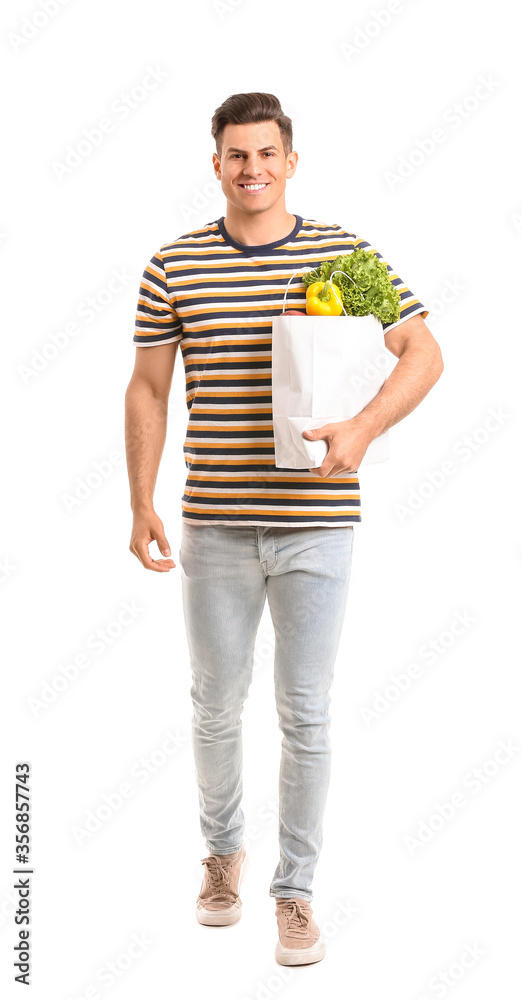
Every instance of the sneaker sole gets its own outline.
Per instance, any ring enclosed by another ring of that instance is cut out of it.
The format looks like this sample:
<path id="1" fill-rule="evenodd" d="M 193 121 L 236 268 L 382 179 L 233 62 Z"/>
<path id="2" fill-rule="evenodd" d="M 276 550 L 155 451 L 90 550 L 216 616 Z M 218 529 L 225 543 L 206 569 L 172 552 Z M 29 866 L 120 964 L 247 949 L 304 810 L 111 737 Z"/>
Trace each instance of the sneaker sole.
<path id="1" fill-rule="evenodd" d="M 308 949 L 293 949 L 284 947 L 279 940 L 275 949 L 275 956 L 278 963 L 285 966 L 302 965 L 318 962 L 324 958 L 326 951 L 326 944 L 321 934 L 317 941 L 313 946 Z"/>
<path id="2" fill-rule="evenodd" d="M 218 926 L 230 925 L 236 922 L 240 919 L 242 912 L 242 904 L 240 903 L 239 907 L 227 910 L 208 910 L 203 906 L 197 906 L 196 911 L 196 918 L 200 924 Z M 238 892 L 240 891 L 243 880 L 249 866 L 249 856 L 245 854 L 240 870 L 238 882 Z"/>

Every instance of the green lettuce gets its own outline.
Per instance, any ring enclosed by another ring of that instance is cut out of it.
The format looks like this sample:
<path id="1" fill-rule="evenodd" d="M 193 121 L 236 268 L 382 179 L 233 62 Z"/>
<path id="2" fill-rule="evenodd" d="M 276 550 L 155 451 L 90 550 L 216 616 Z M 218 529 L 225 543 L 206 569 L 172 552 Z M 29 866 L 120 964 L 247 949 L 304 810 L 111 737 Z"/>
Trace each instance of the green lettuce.
<path id="1" fill-rule="evenodd" d="M 348 315 L 359 316 L 374 315 L 384 324 L 395 322 L 400 318 L 400 294 L 392 284 L 386 264 L 378 259 L 374 253 L 360 249 L 348 255 L 340 255 L 332 261 L 325 261 L 317 268 L 303 276 L 303 282 L 306 288 L 315 281 L 326 281 L 333 271 L 344 272 L 335 274 L 331 281 L 339 287 L 344 306 Z"/>

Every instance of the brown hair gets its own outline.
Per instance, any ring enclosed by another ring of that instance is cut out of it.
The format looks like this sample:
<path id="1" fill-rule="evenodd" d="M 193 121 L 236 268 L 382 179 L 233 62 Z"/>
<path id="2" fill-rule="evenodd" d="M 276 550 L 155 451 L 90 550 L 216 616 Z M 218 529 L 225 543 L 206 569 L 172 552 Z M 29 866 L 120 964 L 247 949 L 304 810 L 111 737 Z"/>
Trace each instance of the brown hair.
<path id="1" fill-rule="evenodd" d="M 224 129 L 227 124 L 243 124 L 268 121 L 274 121 L 278 124 L 285 156 L 292 152 L 292 122 L 283 112 L 278 98 L 272 94 L 256 92 L 230 95 L 216 110 L 212 118 L 211 133 L 216 143 L 217 154 L 221 157 L 222 149 L 222 140 Z"/>

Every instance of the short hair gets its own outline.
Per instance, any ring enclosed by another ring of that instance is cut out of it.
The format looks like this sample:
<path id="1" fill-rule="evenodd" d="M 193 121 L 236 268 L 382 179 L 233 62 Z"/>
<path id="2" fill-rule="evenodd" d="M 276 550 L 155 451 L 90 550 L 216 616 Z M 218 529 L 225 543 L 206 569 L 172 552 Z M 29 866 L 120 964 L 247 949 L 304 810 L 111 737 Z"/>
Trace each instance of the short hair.
<path id="1" fill-rule="evenodd" d="M 216 143 L 217 154 L 221 157 L 223 132 L 227 124 L 243 124 L 270 121 L 274 121 L 279 127 L 284 153 L 287 157 L 292 151 L 293 140 L 292 133 L 292 123 L 289 117 L 283 113 L 280 102 L 275 95 L 267 93 L 252 92 L 231 95 L 217 108 L 212 118 L 211 127 L 211 133 Z"/>

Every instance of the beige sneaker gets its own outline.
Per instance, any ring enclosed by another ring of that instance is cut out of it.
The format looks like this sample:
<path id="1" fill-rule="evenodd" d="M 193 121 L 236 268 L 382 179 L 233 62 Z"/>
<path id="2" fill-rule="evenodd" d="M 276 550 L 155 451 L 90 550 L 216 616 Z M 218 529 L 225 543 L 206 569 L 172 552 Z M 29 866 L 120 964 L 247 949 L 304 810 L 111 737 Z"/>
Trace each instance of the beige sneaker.
<path id="1" fill-rule="evenodd" d="M 299 965 L 317 962 L 324 958 L 326 949 L 325 942 L 313 917 L 310 903 L 303 898 L 276 898 L 276 909 L 279 937 L 275 953 L 276 960 L 283 965 Z"/>
<path id="2" fill-rule="evenodd" d="M 241 883 L 248 866 L 245 849 L 243 845 L 240 850 L 230 855 L 220 855 L 212 854 L 201 860 L 205 867 L 201 891 L 197 900 L 196 913 L 197 919 L 200 923 L 210 925 L 226 925 L 234 923 L 241 918 L 242 905 L 239 893 Z"/>

